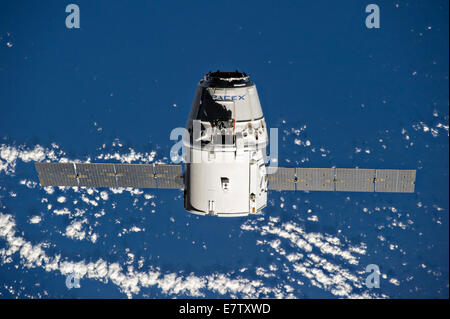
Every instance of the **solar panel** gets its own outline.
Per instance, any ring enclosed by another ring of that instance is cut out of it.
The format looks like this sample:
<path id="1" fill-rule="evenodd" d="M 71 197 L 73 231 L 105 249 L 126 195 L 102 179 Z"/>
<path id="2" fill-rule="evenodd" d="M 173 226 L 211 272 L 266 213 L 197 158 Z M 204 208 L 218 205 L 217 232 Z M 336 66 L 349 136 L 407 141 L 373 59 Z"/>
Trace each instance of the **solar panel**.
<path id="1" fill-rule="evenodd" d="M 267 176 L 268 182 L 268 189 L 277 190 L 295 190 L 295 167 L 278 167 L 275 173 L 269 174 Z"/>
<path id="2" fill-rule="evenodd" d="M 276 173 L 268 175 L 269 185 L 269 189 L 274 190 L 292 190 L 315 191 L 338 191 L 361 192 L 396 192 L 407 193 L 414 192 L 416 170 L 383 170 L 352 168 L 306 168 L 279 167 Z"/>
<path id="3" fill-rule="evenodd" d="M 156 180 L 154 176 L 153 164 L 115 164 L 117 182 L 117 186 L 122 187 L 148 188 L 156 188 Z"/>
<path id="4" fill-rule="evenodd" d="M 297 168 L 297 180 L 296 190 L 313 191 L 335 191 L 334 180 L 335 168 Z"/>
<path id="5" fill-rule="evenodd" d="M 35 167 L 38 173 L 39 178 L 41 186 L 78 186 L 78 181 L 76 177 L 75 167 L 73 163 L 47 163 L 35 162 Z"/>
<path id="6" fill-rule="evenodd" d="M 74 186 L 97 187 L 124 187 L 147 188 L 165 188 L 176 189 L 183 188 L 183 178 L 181 165 L 159 164 L 130 164 L 108 163 L 40 163 L 36 162 L 35 167 L 38 172 L 41 185 L 46 186 Z"/>
<path id="7" fill-rule="evenodd" d="M 178 189 L 183 187 L 183 179 L 181 165 L 165 164 L 155 164 L 154 169 L 155 176 L 156 178 L 157 188 Z"/>
<path id="8" fill-rule="evenodd" d="M 116 180 L 114 164 L 110 163 L 76 163 L 75 165 L 79 180 L 79 186 L 92 187 L 117 187 L 117 180 Z"/>
<path id="9" fill-rule="evenodd" d="M 414 192 L 416 170 L 398 170 L 380 169 L 376 169 L 375 188 L 375 192 L 391 192 L 410 193 Z"/>
<path id="10" fill-rule="evenodd" d="M 375 169 L 361 169 L 357 168 L 353 169 L 347 168 L 336 168 L 336 182 L 335 180 L 336 191 L 364 192 L 374 192 L 374 185 Z"/>
<path id="11" fill-rule="evenodd" d="M 42 163 L 36 162 L 35 166 L 42 186 L 74 186 L 97 187 L 123 187 L 183 189 L 183 177 L 181 165 L 163 164 L 136 164 L 102 163 Z M 363 169 L 335 168 L 311 168 L 279 167 L 275 173 L 267 175 L 269 189 L 274 190 L 334 191 L 367 192 L 391 192 L 414 193 L 416 170 Z"/>

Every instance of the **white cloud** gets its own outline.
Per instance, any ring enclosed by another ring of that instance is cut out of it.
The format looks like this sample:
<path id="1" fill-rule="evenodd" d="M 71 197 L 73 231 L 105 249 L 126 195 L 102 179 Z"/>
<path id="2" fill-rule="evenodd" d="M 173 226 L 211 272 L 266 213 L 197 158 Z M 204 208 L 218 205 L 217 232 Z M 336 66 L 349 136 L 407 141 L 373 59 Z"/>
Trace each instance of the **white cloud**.
<path id="1" fill-rule="evenodd" d="M 66 198 L 63 196 L 59 196 L 57 199 L 57 200 L 59 203 L 63 203 L 66 202 Z"/>
<path id="2" fill-rule="evenodd" d="M 13 173 L 15 169 L 17 158 L 24 162 L 37 161 L 43 161 L 46 157 L 46 153 L 50 152 L 39 145 L 37 145 L 32 149 L 28 149 L 23 146 L 18 147 L 1 144 L 0 147 L 0 158 L 2 161 L 0 164 L 0 172 L 4 171 L 8 174 Z"/>
<path id="3" fill-rule="evenodd" d="M 107 201 L 109 198 L 108 193 L 106 191 L 102 191 L 101 190 L 100 195 L 102 199 L 102 200 Z"/>
<path id="4" fill-rule="evenodd" d="M 110 154 L 101 154 L 97 156 L 97 159 L 108 160 L 114 159 L 123 163 L 130 163 L 139 161 L 140 162 L 148 163 L 153 161 L 156 155 L 156 154 L 155 150 L 149 153 L 142 153 L 136 152 L 132 149 L 130 147 L 129 152 L 130 153 L 122 154 L 121 154 L 117 152 Z"/>
<path id="5" fill-rule="evenodd" d="M 371 295 L 363 293 L 361 296 L 352 292 L 354 288 L 362 288 L 362 279 L 346 268 L 346 265 L 358 265 L 358 259 L 357 255 L 364 255 L 366 251 L 364 242 L 357 246 L 353 246 L 345 247 L 338 238 L 325 234 L 312 232 L 308 233 L 301 227 L 292 222 L 287 222 L 281 223 L 275 219 L 271 219 L 266 223 L 260 223 L 254 220 L 248 221 L 241 226 L 242 230 L 258 232 L 263 236 L 275 236 L 279 239 L 272 240 L 259 240 L 257 244 L 262 245 L 266 245 L 285 258 L 290 264 L 289 268 L 307 278 L 312 285 L 325 290 L 339 297 L 362 297 L 367 298 Z M 259 275 L 269 277 L 267 269 L 259 269 Z M 290 251 L 294 246 L 298 252 L 287 254 L 284 247 L 289 247 Z M 340 263 L 334 262 L 337 257 Z M 383 296 L 374 295 L 378 298 Z"/>
<path id="6" fill-rule="evenodd" d="M 80 221 L 76 221 L 72 222 L 69 226 L 66 227 L 65 237 L 66 236 L 73 239 L 79 240 L 83 240 L 86 236 L 86 232 L 81 228 L 83 228 L 83 224 L 87 222 L 87 219 L 85 219 Z"/>
<path id="7" fill-rule="evenodd" d="M 21 237 L 16 235 L 14 218 L 10 215 L 0 213 L 0 236 L 7 241 L 7 248 L 0 249 L 0 257 L 3 263 L 12 262 L 12 256 L 18 252 L 24 266 L 28 268 L 41 267 L 47 271 L 58 271 L 63 275 L 75 273 L 81 278 L 88 278 L 98 280 L 105 283 L 110 282 L 118 286 L 120 290 L 130 298 L 135 294 L 139 293 L 142 287 L 156 286 L 166 295 L 177 295 L 181 293 L 193 297 L 203 297 L 206 289 L 224 295 L 229 293 L 232 297 L 241 296 L 248 298 L 255 298 L 272 295 L 278 298 L 286 297 L 293 297 L 286 291 L 292 289 L 276 287 L 272 288 L 264 287 L 260 280 L 250 280 L 242 277 L 230 278 L 231 274 L 223 274 L 217 273 L 205 276 L 198 276 L 192 273 L 188 275 L 173 273 L 162 273 L 158 268 L 150 267 L 148 271 L 135 271 L 131 265 L 125 271 L 119 263 L 109 263 L 102 259 L 90 262 L 82 261 L 74 262 L 67 259 L 63 260 L 60 255 L 51 257 L 46 254 L 41 244 L 33 245 Z M 78 221 L 71 224 L 68 232 L 75 237 L 82 231 L 80 227 L 85 221 Z"/>
<path id="8" fill-rule="evenodd" d="M 58 209 L 53 210 L 53 213 L 57 215 L 69 215 L 72 213 L 66 208 L 62 208 L 64 209 L 56 210 Z"/>
<path id="9" fill-rule="evenodd" d="M 41 217 L 36 215 L 37 216 L 32 216 L 34 217 L 30 218 L 29 222 L 32 224 L 36 224 L 41 222 Z"/>

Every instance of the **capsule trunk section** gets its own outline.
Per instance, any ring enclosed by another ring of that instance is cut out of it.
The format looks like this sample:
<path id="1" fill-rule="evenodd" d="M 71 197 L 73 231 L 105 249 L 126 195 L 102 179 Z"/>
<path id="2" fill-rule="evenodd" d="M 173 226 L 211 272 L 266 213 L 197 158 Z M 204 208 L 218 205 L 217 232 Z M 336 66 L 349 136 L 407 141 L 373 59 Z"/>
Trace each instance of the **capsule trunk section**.
<path id="1" fill-rule="evenodd" d="M 260 103 L 256 87 L 250 80 L 247 74 L 239 72 L 222 72 L 218 71 L 205 75 L 198 85 L 186 126 L 189 134 L 184 137 L 185 157 L 185 209 L 192 213 L 203 215 L 207 214 L 225 217 L 244 216 L 258 213 L 267 205 L 267 186 L 266 169 L 264 160 L 268 141 L 267 129 Z"/>

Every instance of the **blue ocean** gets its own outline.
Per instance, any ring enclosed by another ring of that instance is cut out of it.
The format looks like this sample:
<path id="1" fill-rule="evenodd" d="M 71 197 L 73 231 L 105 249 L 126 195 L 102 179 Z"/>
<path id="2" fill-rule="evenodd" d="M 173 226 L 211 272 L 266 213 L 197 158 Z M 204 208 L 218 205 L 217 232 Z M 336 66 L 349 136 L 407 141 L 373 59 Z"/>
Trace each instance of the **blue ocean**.
<path id="1" fill-rule="evenodd" d="M 8 1 L 0 1 L 0 298 L 449 298 L 449 1 L 378 1 L 380 28 L 368 28 L 366 7 L 373 2 L 355 1 L 86 1 Z M 206 72 L 218 70 L 247 72 L 256 85 L 268 128 L 278 128 L 278 153 L 280 166 L 411 169 L 417 170 L 415 193 L 309 192 L 269 191 L 269 203 L 261 215 L 238 218 L 201 217 L 184 211 L 182 190 L 41 187 L 33 162 L 70 162 L 170 163 L 171 130 L 185 125 L 198 82 Z M 66 27 L 67 7 L 71 2 L 79 7 L 79 28 Z M 379 287 L 369 287 L 366 283 L 368 265 L 379 267 Z"/>

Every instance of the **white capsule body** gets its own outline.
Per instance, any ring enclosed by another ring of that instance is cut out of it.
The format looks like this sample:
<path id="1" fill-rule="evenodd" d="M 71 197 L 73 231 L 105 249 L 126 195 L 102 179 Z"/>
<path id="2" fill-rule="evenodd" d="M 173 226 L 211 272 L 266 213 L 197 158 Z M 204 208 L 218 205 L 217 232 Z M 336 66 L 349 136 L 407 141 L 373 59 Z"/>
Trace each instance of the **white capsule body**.
<path id="1" fill-rule="evenodd" d="M 204 215 L 208 214 L 223 217 L 244 216 L 259 212 L 267 205 L 267 183 L 265 161 L 265 154 L 268 141 L 267 129 L 255 85 L 248 80 L 248 75 L 236 72 L 217 72 L 220 76 L 227 75 L 240 75 L 240 81 L 217 79 L 211 79 L 208 75 L 199 83 L 186 127 L 189 133 L 184 139 L 185 155 L 185 209 L 192 213 Z M 247 80 L 241 80 L 245 75 Z"/>

